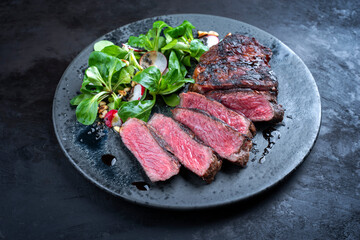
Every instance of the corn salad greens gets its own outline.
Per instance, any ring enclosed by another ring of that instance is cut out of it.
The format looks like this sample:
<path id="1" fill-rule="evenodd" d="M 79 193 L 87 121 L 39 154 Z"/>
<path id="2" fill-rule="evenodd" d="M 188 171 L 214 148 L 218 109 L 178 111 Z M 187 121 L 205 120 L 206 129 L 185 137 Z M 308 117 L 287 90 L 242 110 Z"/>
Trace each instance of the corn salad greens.
<path id="1" fill-rule="evenodd" d="M 90 125 L 96 120 L 97 116 L 98 106 L 101 101 L 106 101 L 110 110 L 115 109 L 123 122 L 132 117 L 147 121 L 159 95 L 163 98 L 164 102 L 170 106 L 176 106 L 179 102 L 179 96 L 175 93 L 187 83 L 194 83 L 193 78 L 185 78 L 188 72 L 187 67 L 191 67 L 191 59 L 199 60 L 200 56 L 209 49 L 200 40 L 193 37 L 193 29 L 195 28 L 190 22 L 185 20 L 182 24 L 176 27 L 172 27 L 162 21 L 157 21 L 153 23 L 153 27 L 145 34 L 130 37 L 127 43 L 120 47 L 109 41 L 105 40 L 98 42 L 94 45 L 94 51 L 90 54 L 88 62 L 88 67 L 85 72 L 81 88 L 80 90 L 81 94 L 73 98 L 70 103 L 76 107 L 76 116 L 78 121 L 85 125 Z M 142 55 L 151 51 L 156 51 L 166 56 L 167 62 L 167 71 L 161 72 L 157 66 L 152 66 L 145 68 L 138 63 Z M 146 88 L 145 92 L 139 100 L 126 101 L 120 93 L 123 89 L 128 89 L 134 86 L 134 82 L 141 85 Z"/>

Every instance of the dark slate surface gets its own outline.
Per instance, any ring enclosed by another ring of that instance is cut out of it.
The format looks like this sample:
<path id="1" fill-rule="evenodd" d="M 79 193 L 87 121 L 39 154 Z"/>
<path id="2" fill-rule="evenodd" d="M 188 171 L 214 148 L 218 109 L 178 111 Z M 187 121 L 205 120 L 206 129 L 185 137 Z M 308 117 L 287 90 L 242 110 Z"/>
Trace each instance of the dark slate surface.
<path id="1" fill-rule="evenodd" d="M 148 31 L 156 20 L 162 20 L 173 26 L 178 26 L 186 19 L 195 24 L 198 29 L 211 29 L 217 31 L 222 37 L 230 32 L 239 32 L 256 38 L 260 43 L 271 47 L 273 54 L 270 62 L 272 69 L 276 74 L 279 85 L 278 102 L 287 110 L 282 123 L 270 128 L 269 124 L 257 125 L 257 134 L 252 140 L 254 146 L 249 156 L 250 160 L 245 169 L 224 162 L 222 169 L 216 176 L 216 180 L 212 184 L 208 184 L 188 171 L 181 171 L 178 177 L 173 177 L 170 181 L 149 184 L 150 191 L 140 191 L 131 183 L 136 182 L 150 182 L 138 162 L 122 142 L 119 134 L 114 131 L 103 130 L 96 125 L 86 126 L 76 122 L 75 109 L 68 103 L 77 93 L 81 87 L 83 76 L 81 69 L 86 68 L 90 53 L 93 49 L 93 43 L 83 50 L 71 63 L 60 80 L 54 97 L 53 112 L 54 129 L 60 145 L 75 167 L 89 179 L 104 189 L 123 198 L 143 204 L 165 208 L 191 209 L 222 205 L 241 200 L 259 193 L 280 181 L 298 166 L 309 152 L 319 132 L 321 117 L 320 96 L 314 78 L 299 57 L 294 54 L 290 49 L 274 37 L 255 27 L 236 20 L 212 15 L 196 14 L 176 14 L 144 19 L 121 27 L 103 36 L 118 43 L 126 42 L 131 35 L 137 35 Z M 110 167 L 100 160 L 103 154 L 111 154 L 117 158 L 116 164 Z M 159 112 L 171 116 L 170 108 L 158 101 L 152 113 Z M 271 130 L 271 140 L 264 137 L 265 132 Z"/>
<path id="2" fill-rule="evenodd" d="M 0 36 L 0 97 L 1 101 L 0 128 L 0 239 L 220 239 L 360 239 L 360 143 L 359 139 L 360 95 L 360 4 L 355 1 L 290 1 L 223 1 L 216 3 L 183 0 L 177 3 L 162 1 L 92 1 L 75 3 L 71 1 L 4 1 L 0 2 L 0 20 L 2 32 Z M 51 117 L 52 100 L 56 86 L 64 70 L 74 57 L 93 40 L 117 27 L 139 19 L 166 14 L 195 12 L 230 17 L 258 27 L 279 38 L 300 56 L 313 74 L 318 85 L 322 102 L 322 125 L 318 139 L 311 153 L 300 167 L 284 181 L 269 191 L 255 198 L 226 207 L 202 211 L 178 212 L 147 208 L 129 203 L 106 193 L 89 182 L 71 165 L 62 152 L 55 137 Z"/>

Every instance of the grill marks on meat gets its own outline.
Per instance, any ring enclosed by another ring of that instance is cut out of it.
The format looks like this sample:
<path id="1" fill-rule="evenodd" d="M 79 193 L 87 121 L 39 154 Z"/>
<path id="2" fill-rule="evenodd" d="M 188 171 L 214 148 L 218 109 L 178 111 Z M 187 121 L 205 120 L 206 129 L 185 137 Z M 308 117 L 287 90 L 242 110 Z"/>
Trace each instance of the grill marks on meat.
<path id="1" fill-rule="evenodd" d="M 206 96 L 215 100 L 221 103 L 225 106 L 239 113 L 243 113 L 246 117 L 255 122 L 281 122 L 283 119 L 284 111 L 281 105 L 277 104 L 276 96 L 274 93 L 266 91 L 256 91 L 249 89 L 241 89 L 221 90 L 206 92 Z"/>
<path id="2" fill-rule="evenodd" d="M 191 108 L 198 109 L 204 111 L 217 118 L 225 122 L 229 125 L 233 127 L 238 131 L 243 134 L 251 138 L 256 134 L 256 130 L 254 124 L 247 118 L 241 113 L 238 113 L 227 108 L 223 105 L 217 101 L 211 100 L 200 94 L 192 92 L 182 93 L 181 92 L 180 97 L 181 98 L 179 107 L 187 108 Z"/>
<path id="3" fill-rule="evenodd" d="M 165 150 L 167 147 L 163 141 L 152 131 L 147 127 L 146 123 L 142 121 L 135 118 L 129 118 L 126 122 L 120 129 L 120 133 L 122 140 L 125 145 L 133 154 L 139 162 L 143 168 L 149 178 L 153 182 L 160 181 L 164 181 L 175 175 L 179 172 L 180 165 L 177 159 Z"/>
<path id="4" fill-rule="evenodd" d="M 213 148 L 219 155 L 219 156 L 232 162 L 243 166 L 248 162 L 249 153 L 243 152 L 249 149 L 252 145 L 251 141 L 244 135 L 234 129 L 224 122 L 207 114 L 203 111 L 193 109 L 177 108 L 172 110 L 174 118 L 189 128 L 194 132 L 197 137 L 207 145 Z"/>
<path id="5" fill-rule="evenodd" d="M 195 140 L 195 136 L 190 130 L 186 130 L 181 126 L 174 120 L 161 114 L 155 114 L 151 119 L 148 124 L 154 128 L 155 128 L 159 135 L 166 141 L 170 148 L 170 150 L 179 160 L 184 166 L 196 174 L 201 177 L 208 183 L 213 181 L 215 174 L 221 169 L 222 161 L 217 158 L 212 149 L 200 143 Z"/>
<path id="6" fill-rule="evenodd" d="M 269 63 L 272 53 L 270 49 L 259 44 L 254 38 L 250 38 L 239 34 L 233 34 L 226 37 L 218 44 L 212 47 L 200 57 L 200 61 L 194 72 L 193 77 L 196 82 L 190 87 L 191 91 L 203 93 L 211 90 L 222 89 L 230 89 L 236 87 L 242 87 L 254 89 L 254 90 L 277 91 L 278 82 L 271 69 Z"/>

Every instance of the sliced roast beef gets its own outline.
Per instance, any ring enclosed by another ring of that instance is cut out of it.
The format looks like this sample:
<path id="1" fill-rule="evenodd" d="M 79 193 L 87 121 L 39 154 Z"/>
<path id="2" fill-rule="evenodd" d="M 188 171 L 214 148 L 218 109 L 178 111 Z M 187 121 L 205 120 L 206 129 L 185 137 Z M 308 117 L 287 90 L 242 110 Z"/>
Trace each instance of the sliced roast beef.
<path id="1" fill-rule="evenodd" d="M 277 92 L 278 82 L 271 69 L 269 63 L 272 53 L 270 49 L 259 44 L 254 38 L 250 38 L 239 34 L 234 34 L 227 36 L 218 44 L 212 47 L 201 56 L 199 63 L 194 71 L 193 78 L 195 79 L 195 83 L 189 88 L 193 91 L 203 93 L 211 90 L 222 89 L 230 89 L 236 87 L 243 87 L 258 90 L 272 91 Z"/>
<path id="2" fill-rule="evenodd" d="M 122 140 L 125 145 L 133 154 L 139 162 L 143 168 L 150 180 L 153 182 L 166 180 L 175 175 L 179 172 L 180 165 L 177 159 L 165 150 L 166 146 L 164 142 L 160 141 L 161 139 L 156 136 L 154 132 L 153 132 L 147 127 L 146 123 L 142 121 L 135 118 L 129 118 L 125 123 L 120 129 L 120 133 Z"/>
<path id="3" fill-rule="evenodd" d="M 216 101 L 212 100 L 208 98 L 203 95 L 193 92 L 188 92 L 186 93 L 181 93 L 180 96 L 181 99 L 179 107 L 188 108 L 192 108 L 202 110 L 219 119 L 225 122 L 229 125 L 233 127 L 241 133 L 247 135 L 245 136 L 251 137 L 256 134 L 256 130 L 254 124 L 247 118 L 241 113 L 238 113 L 229 109 L 220 103 Z"/>
<path id="4" fill-rule="evenodd" d="M 215 100 L 221 103 L 225 106 L 239 113 L 243 113 L 246 117 L 255 122 L 281 122 L 284 114 L 284 110 L 281 105 L 277 105 L 276 96 L 274 93 L 266 91 L 256 91 L 249 89 L 238 88 L 240 89 L 223 90 L 211 91 L 205 94 L 206 96 Z"/>
<path id="5" fill-rule="evenodd" d="M 171 118 L 160 114 L 155 114 L 148 123 L 148 125 L 152 126 L 167 143 L 170 147 L 170 151 L 175 155 L 184 166 L 202 178 L 209 183 L 213 180 L 216 173 L 220 170 L 222 163 L 217 157 L 212 149 L 196 141 L 195 136 L 190 130 L 183 127 L 177 122 Z"/>
<path id="6" fill-rule="evenodd" d="M 249 156 L 248 150 L 250 150 L 252 144 L 250 139 L 233 128 L 224 122 L 216 118 L 209 115 L 205 112 L 200 110 L 181 108 L 177 108 L 172 110 L 174 118 L 192 130 L 198 138 L 204 142 L 207 145 L 211 147 L 223 158 L 240 165 L 244 165 L 247 163 Z"/>

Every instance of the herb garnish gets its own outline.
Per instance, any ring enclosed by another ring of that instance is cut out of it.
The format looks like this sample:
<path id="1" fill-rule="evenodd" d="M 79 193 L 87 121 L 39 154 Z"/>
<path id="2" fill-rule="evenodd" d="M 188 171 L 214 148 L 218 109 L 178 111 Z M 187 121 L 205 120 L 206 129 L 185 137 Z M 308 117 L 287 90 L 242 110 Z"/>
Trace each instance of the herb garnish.
<path id="1" fill-rule="evenodd" d="M 150 115 L 152 109 L 156 102 L 157 96 L 160 95 L 166 104 L 173 107 L 179 104 L 179 96 L 175 93 L 187 83 L 194 83 L 193 78 L 186 78 L 187 68 L 191 66 L 191 58 L 198 60 L 203 53 L 209 49 L 199 40 L 194 38 L 192 32 L 195 27 L 190 22 L 185 20 L 182 24 L 174 28 L 162 21 L 157 21 L 153 23 L 153 27 L 145 34 L 130 37 L 127 44 L 120 47 L 109 41 L 105 40 L 97 42 L 94 46 L 94 51 L 90 54 L 88 62 L 89 67 L 86 69 L 80 91 L 82 93 L 74 98 L 69 102 L 73 105 L 77 106 L 76 113 L 77 120 L 84 125 L 90 125 L 96 120 L 99 101 L 106 101 L 110 111 L 117 108 L 119 116 L 123 122 L 132 117 L 147 121 Z M 159 51 L 168 58 L 167 71 L 162 73 L 155 65 L 144 69 L 138 62 L 141 56 L 145 52 L 138 52 L 135 48 L 145 49 L 147 51 Z M 124 101 L 118 92 L 130 87 L 132 81 L 142 85 L 148 92 L 143 95 L 140 100 L 128 101 Z"/>

